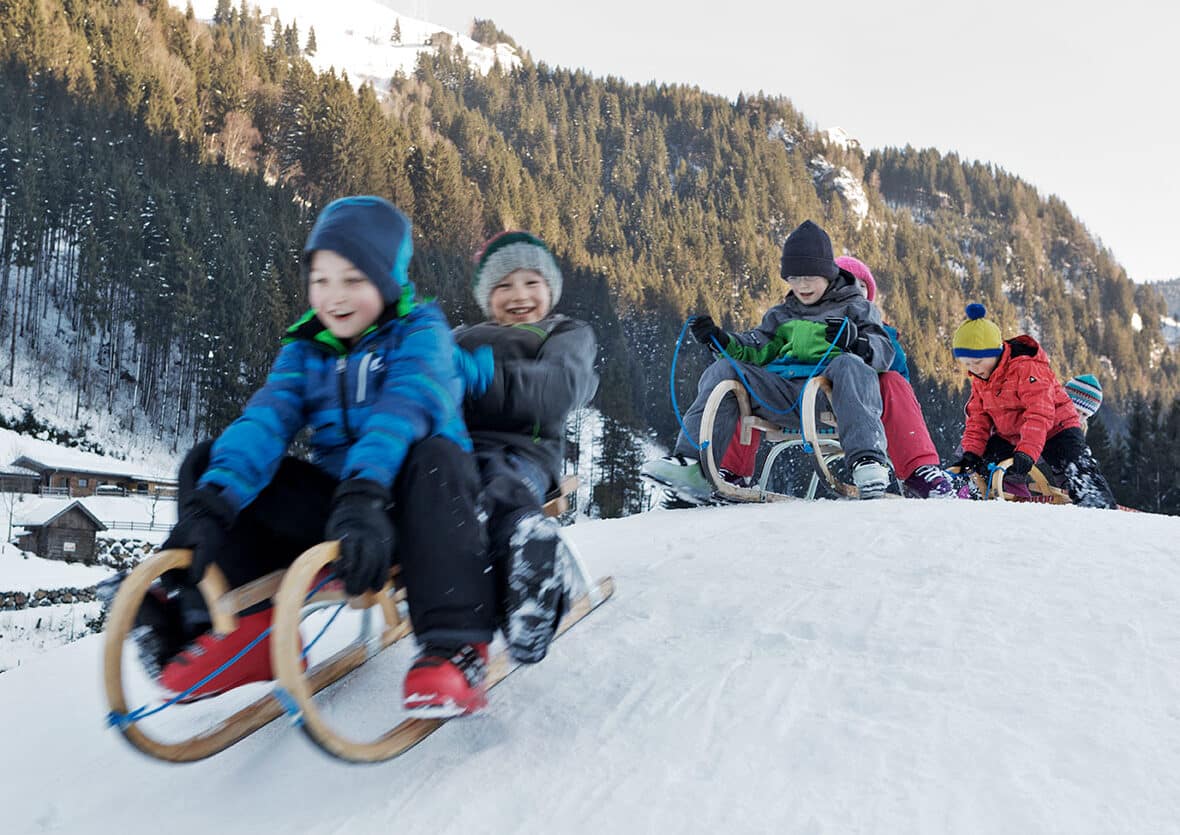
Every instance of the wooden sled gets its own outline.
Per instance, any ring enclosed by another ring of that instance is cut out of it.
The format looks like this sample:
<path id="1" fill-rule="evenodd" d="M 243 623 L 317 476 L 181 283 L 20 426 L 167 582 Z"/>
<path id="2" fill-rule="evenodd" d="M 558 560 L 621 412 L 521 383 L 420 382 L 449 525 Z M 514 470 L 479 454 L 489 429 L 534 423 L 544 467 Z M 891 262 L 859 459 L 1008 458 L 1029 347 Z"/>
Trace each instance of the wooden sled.
<path id="1" fill-rule="evenodd" d="M 174 742 L 162 741 L 139 725 L 140 711 L 129 710 L 123 675 L 124 644 L 151 584 L 168 570 L 188 568 L 192 554 L 187 548 L 163 551 L 142 562 L 122 581 L 109 611 L 104 648 L 104 684 L 110 711 L 108 718 L 130 744 L 147 755 L 168 762 L 193 762 L 224 750 L 280 716 L 288 713 L 315 743 L 332 755 L 354 762 L 378 762 L 399 755 L 443 724 L 443 719 L 406 719 L 371 742 L 350 740 L 332 730 L 315 707 L 312 697 L 412 632 L 410 620 L 398 610 L 406 594 L 396 583 L 398 570 L 395 565 L 383 590 L 350 598 L 334 583 L 308 596 L 320 572 L 338 557 L 338 542 L 324 542 L 303 553 L 286 571 L 277 571 L 235 589 L 229 589 L 220 568 L 211 565 L 199 586 L 209 611 L 215 633 L 226 634 L 236 629 L 238 613 L 270 599 L 276 608 L 271 630 L 271 659 L 278 683 L 272 690 L 192 737 Z M 343 604 L 366 611 L 361 633 L 352 643 L 304 671 L 299 626 L 304 616 L 325 606 Z M 593 581 L 569 539 L 561 536 L 572 557 L 581 594 L 572 601 L 556 632 L 558 637 L 611 596 L 615 587 L 611 578 Z M 565 477 L 558 492 L 543 506 L 546 516 L 557 516 L 568 507 L 567 496 L 577 488 L 576 477 Z M 489 689 L 513 671 L 516 665 L 502 653 L 490 660 L 487 682 Z M 381 628 L 371 630 L 369 612 L 374 607 L 382 614 Z"/>
<path id="2" fill-rule="evenodd" d="M 808 380 L 801 395 L 801 428 L 797 431 L 783 428 L 753 414 L 748 391 L 740 381 L 729 380 L 719 383 L 711 392 L 702 415 L 699 441 L 703 448 L 702 460 L 704 473 L 713 485 L 717 494 L 729 500 L 745 502 L 765 502 L 795 500 L 796 496 L 770 491 L 768 486 L 775 462 L 781 454 L 792 448 L 801 447 L 812 455 L 814 469 L 805 498 L 814 500 L 821 480 L 840 496 L 859 499 L 859 491 L 855 486 L 842 481 L 833 473 L 832 466 L 844 456 L 834 415 L 831 411 L 819 409 L 818 401 L 821 391 L 830 403 L 831 383 L 827 378 L 818 375 Z M 760 430 L 766 439 L 774 445 L 766 457 L 756 487 L 742 487 L 732 484 L 721 477 L 711 442 L 717 411 L 723 399 L 731 394 L 736 398 L 740 413 L 740 443 L 749 444 L 753 430 Z"/>
<path id="3" fill-rule="evenodd" d="M 1060 505 L 1073 503 L 1068 492 L 1051 484 L 1040 468 L 1034 465 L 1030 471 L 1028 487 L 1032 497 L 1017 496 L 1004 489 L 1003 481 L 1006 470 L 1013 462 L 1012 457 L 999 462 L 988 478 L 977 472 L 970 473 L 970 478 L 979 494 L 987 499 L 1023 503 L 1038 503 Z M 957 468 L 952 467 L 947 470 L 955 474 L 960 473 Z"/>

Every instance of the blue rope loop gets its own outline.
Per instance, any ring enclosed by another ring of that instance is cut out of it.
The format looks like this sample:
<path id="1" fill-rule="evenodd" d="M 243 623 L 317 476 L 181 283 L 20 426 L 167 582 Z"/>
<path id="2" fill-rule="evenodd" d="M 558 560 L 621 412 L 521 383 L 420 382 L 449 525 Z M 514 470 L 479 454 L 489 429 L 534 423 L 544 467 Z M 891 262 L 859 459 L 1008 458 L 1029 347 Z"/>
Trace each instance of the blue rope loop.
<path id="1" fill-rule="evenodd" d="M 712 351 L 724 357 L 729 363 L 749 395 L 762 408 L 772 413 L 785 415 L 794 412 L 799 415 L 799 405 L 808 382 L 820 372 L 850 320 L 843 316 L 840 326 L 828 347 L 806 379 L 795 402 L 786 410 L 778 410 L 763 401 L 754 391 L 738 362 L 732 358 L 714 337 L 710 337 Z M 689 317 L 685 321 L 674 348 L 669 378 L 669 385 L 673 410 L 683 435 L 696 450 L 702 451 L 710 445 L 708 440 L 698 445 L 696 441 L 690 434 L 682 418 L 677 401 L 675 387 L 675 374 L 678 357 L 686 333 L 694 317 Z M 814 451 L 809 443 L 805 442 L 804 448 L 809 454 Z"/>
<path id="2" fill-rule="evenodd" d="M 691 436 L 684 422 L 678 405 L 675 386 L 676 370 L 680 348 L 693 317 L 685 320 L 685 321 L 674 348 L 671 364 L 669 379 L 669 387 L 673 411 L 683 435 L 688 439 L 693 448 L 699 451 L 704 449 L 709 445 L 708 441 L 699 446 Z"/>
<path id="3" fill-rule="evenodd" d="M 154 708 L 150 708 L 145 704 L 125 714 L 114 711 L 107 712 L 106 725 L 123 730 L 138 721 L 156 714 L 182 701 L 194 692 L 220 675 L 241 659 L 270 634 L 272 627 L 268 627 L 242 649 L 212 672 L 183 691 L 173 696 Z M 347 603 L 341 603 L 310 643 L 304 649 L 300 657 L 306 658 L 309 651 L 328 629 Z M 309 600 L 324 586 L 335 578 L 335 573 L 330 573 L 310 590 L 305 597 L 305 603 Z"/>
<path id="4" fill-rule="evenodd" d="M 273 691 L 273 695 L 280 704 L 289 717 L 292 724 L 298 726 L 303 725 L 303 713 L 298 703 L 284 687 L 276 686 Z"/>
<path id="5" fill-rule="evenodd" d="M 990 496 L 992 479 L 996 470 L 1006 474 L 1006 468 L 999 466 L 993 462 L 987 462 L 988 475 L 985 486 L 984 499 L 987 500 Z M 1001 493 L 1002 491 L 1002 479 L 1001 481 Z"/>

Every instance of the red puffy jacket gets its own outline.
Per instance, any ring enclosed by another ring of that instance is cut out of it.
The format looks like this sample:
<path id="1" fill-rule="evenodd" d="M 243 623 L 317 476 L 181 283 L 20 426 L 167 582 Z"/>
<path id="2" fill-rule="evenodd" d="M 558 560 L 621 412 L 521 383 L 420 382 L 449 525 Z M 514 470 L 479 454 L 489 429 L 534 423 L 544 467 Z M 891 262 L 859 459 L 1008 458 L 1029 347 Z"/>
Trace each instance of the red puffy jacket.
<path id="1" fill-rule="evenodd" d="M 986 381 L 971 374 L 972 393 L 966 408 L 967 420 L 962 442 L 963 451 L 981 456 L 993 431 L 1036 461 L 1040 456 L 1047 439 L 1066 429 L 1081 426 L 1076 409 L 1050 367 L 1048 359 L 1036 340 L 1026 334 L 1005 341 L 999 363 Z"/>

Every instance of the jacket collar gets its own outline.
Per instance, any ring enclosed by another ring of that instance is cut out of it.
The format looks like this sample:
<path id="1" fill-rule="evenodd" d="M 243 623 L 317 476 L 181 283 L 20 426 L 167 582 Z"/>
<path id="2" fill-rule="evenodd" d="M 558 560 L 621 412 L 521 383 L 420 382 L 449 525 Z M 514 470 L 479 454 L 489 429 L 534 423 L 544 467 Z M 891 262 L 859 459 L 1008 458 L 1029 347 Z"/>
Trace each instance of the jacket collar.
<path id="1" fill-rule="evenodd" d="M 308 310 L 296 322 L 289 326 L 282 341 L 283 345 L 298 341 L 306 341 L 323 351 L 339 356 L 344 356 L 363 342 L 372 334 L 384 328 L 392 321 L 400 317 L 400 304 L 387 305 L 377 320 L 358 337 L 351 347 L 333 335 L 315 314 L 313 310 Z"/>

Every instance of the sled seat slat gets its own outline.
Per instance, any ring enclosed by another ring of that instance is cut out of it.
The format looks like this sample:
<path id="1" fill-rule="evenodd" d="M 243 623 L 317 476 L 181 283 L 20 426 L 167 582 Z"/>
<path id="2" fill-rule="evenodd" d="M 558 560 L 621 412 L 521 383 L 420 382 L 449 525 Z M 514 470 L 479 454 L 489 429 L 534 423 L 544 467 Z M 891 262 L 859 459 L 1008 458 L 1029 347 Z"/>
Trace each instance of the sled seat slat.
<path id="1" fill-rule="evenodd" d="M 577 476 L 571 475 L 565 475 L 557 488 L 549 493 L 546 497 L 546 501 L 542 509 L 545 516 L 550 517 L 556 517 L 567 511 L 569 507 L 568 496 L 576 492 L 579 482 Z"/>

